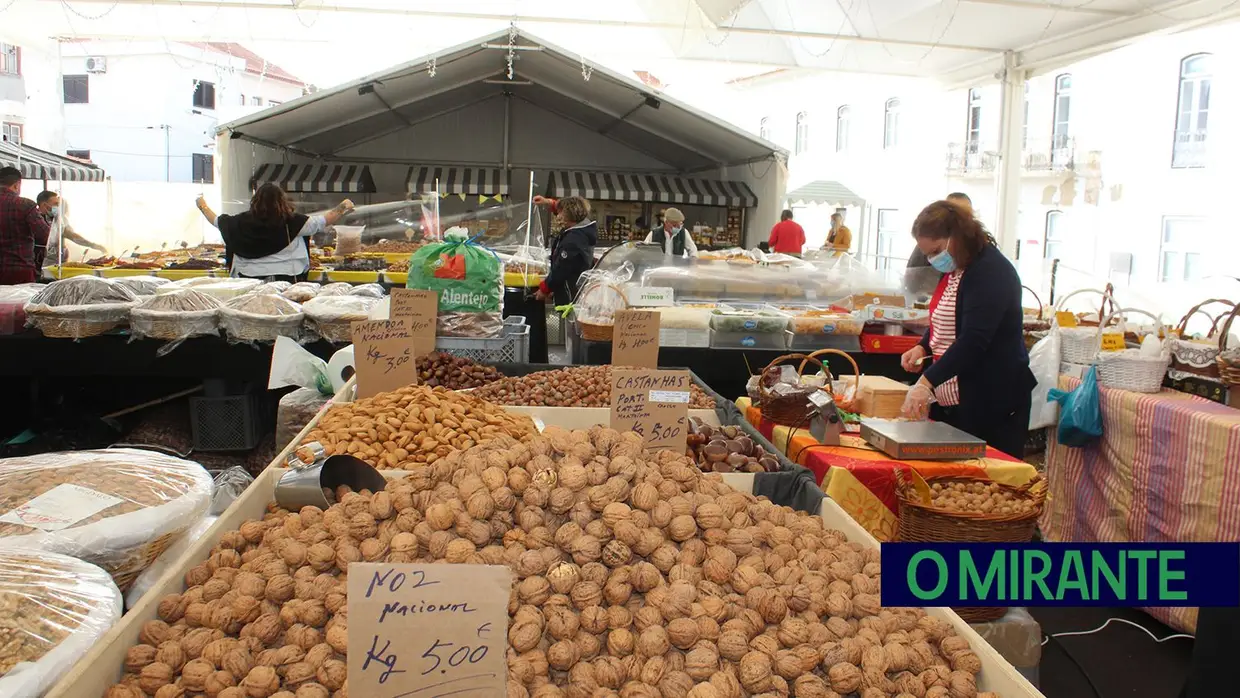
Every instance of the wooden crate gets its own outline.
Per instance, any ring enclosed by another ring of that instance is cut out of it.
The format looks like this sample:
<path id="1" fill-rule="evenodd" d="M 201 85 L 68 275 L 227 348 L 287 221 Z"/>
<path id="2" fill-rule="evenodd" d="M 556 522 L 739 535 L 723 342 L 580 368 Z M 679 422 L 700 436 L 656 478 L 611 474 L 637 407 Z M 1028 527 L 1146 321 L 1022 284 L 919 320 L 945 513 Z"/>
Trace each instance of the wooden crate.
<path id="1" fill-rule="evenodd" d="M 857 411 L 864 416 L 883 418 L 898 418 L 904 401 L 910 386 L 883 376 L 864 375 L 861 380 L 857 403 Z M 847 386 L 852 386 L 856 379 L 851 375 L 843 375 L 838 379 Z"/>

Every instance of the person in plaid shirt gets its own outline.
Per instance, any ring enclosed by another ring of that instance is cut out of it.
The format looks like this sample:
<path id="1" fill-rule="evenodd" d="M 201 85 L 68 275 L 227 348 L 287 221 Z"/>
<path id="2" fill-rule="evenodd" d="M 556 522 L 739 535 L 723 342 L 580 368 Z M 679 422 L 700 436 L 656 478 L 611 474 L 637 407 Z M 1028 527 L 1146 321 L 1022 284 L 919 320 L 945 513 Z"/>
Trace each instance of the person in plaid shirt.
<path id="1" fill-rule="evenodd" d="M 0 285 L 10 285 L 35 282 L 38 275 L 34 255 L 35 246 L 46 246 L 50 230 L 48 223 L 40 213 L 35 202 L 20 196 L 21 174 L 15 167 L 0 168 Z"/>

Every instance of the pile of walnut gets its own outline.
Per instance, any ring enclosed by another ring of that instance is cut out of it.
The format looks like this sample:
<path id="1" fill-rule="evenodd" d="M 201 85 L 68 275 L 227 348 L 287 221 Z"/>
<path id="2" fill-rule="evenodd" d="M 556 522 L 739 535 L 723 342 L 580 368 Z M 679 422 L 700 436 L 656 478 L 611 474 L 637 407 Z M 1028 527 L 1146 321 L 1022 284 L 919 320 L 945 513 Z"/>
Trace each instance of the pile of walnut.
<path id="1" fill-rule="evenodd" d="M 1010 488 L 1003 487 L 997 483 L 991 483 L 971 481 L 955 481 L 953 482 L 935 482 L 931 484 L 932 505 L 936 508 L 950 511 L 1002 515 L 1013 515 L 1034 514 L 1036 506 L 1032 500 L 1017 494 Z"/>
<path id="2" fill-rule="evenodd" d="M 433 352 L 417 357 L 416 364 L 420 383 L 432 387 L 442 387 L 454 390 L 476 388 L 505 377 L 495 367 L 478 363 L 470 359 L 441 352 Z"/>
<path id="3" fill-rule="evenodd" d="M 501 435 L 527 439 L 537 431 L 529 417 L 509 413 L 470 394 L 423 386 L 408 386 L 400 389 L 332 407 L 302 443 L 321 442 L 327 455 L 350 454 L 380 469 L 410 469 L 432 463 L 454 452 L 485 443 Z"/>
<path id="4" fill-rule="evenodd" d="M 524 444 L 508 439 L 445 457 L 374 494 L 348 492 L 326 511 L 310 506 L 295 514 L 277 510 L 222 537 L 209 559 L 186 573 L 187 591 L 164 598 L 127 658 L 124 677 L 104 698 L 172 698 L 201 694 L 216 698 L 346 698 L 346 567 L 352 561 L 502 564 L 514 570 L 508 638 L 508 698 L 838 698 L 842 696 L 917 698 L 997 698 L 975 689 L 981 661 L 948 623 L 916 609 L 880 609 L 879 551 L 848 542 L 816 518 L 732 490 L 678 453 L 642 451 L 640 437 L 597 427 L 572 433 L 554 428 Z"/>
<path id="5" fill-rule="evenodd" d="M 598 366 L 577 366 L 533 373 L 524 376 L 505 378 L 490 384 L 474 392 L 477 396 L 497 404 L 527 406 L 568 407 L 611 407 L 611 365 Z M 690 409 L 715 409 L 714 401 L 694 384 L 691 388 Z"/>

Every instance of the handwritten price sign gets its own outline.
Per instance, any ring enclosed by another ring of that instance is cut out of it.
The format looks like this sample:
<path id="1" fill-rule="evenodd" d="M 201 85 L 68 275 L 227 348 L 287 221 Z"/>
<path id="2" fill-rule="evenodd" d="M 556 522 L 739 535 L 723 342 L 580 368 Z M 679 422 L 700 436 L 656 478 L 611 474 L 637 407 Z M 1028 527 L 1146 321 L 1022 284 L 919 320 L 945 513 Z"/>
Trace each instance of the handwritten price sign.
<path id="1" fill-rule="evenodd" d="M 379 320 L 353 323 L 352 327 L 357 381 L 357 398 L 363 398 L 409 385 L 416 381 L 416 373 L 407 320 Z"/>
<path id="2" fill-rule="evenodd" d="M 409 321 L 409 333 L 412 339 L 413 349 L 415 358 L 432 352 L 435 348 L 437 329 L 437 318 L 438 296 L 434 291 L 399 288 L 391 289 L 389 317 L 394 320 L 403 319 Z"/>
<path id="3" fill-rule="evenodd" d="M 612 366 L 628 366 L 654 369 L 658 367 L 659 349 L 659 314 L 653 311 L 631 310 L 618 310 L 615 314 L 612 353 Z"/>
<path id="4" fill-rule="evenodd" d="M 349 566 L 348 585 L 349 644 L 348 663 L 348 691 L 352 695 L 380 698 L 430 698 L 434 696 L 503 696 L 506 690 L 507 606 L 512 580 L 507 567 L 483 565 L 438 565 L 354 563 Z"/>
<path id="5" fill-rule="evenodd" d="M 683 452 L 686 447 L 688 431 L 688 409 L 691 381 L 688 371 L 668 371 L 645 369 L 627 369 L 616 367 L 612 369 L 612 386 L 611 427 L 621 431 L 633 431 L 641 435 L 647 447 L 653 449 L 667 449 Z"/>

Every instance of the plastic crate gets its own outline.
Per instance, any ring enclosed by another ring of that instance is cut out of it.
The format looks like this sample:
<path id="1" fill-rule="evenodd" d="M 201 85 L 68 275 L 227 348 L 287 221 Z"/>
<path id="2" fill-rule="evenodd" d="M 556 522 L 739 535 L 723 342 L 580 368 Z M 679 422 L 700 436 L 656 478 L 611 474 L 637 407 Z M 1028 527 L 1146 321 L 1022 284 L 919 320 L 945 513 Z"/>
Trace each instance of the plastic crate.
<path id="1" fill-rule="evenodd" d="M 550 346 L 557 345 L 564 345 L 566 342 L 565 321 L 562 315 L 549 305 L 547 310 L 546 321 L 547 344 Z"/>
<path id="2" fill-rule="evenodd" d="M 193 446 L 195 450 L 208 451 L 241 451 L 254 449 L 262 439 L 261 396 L 246 394 L 220 397 L 191 397 L 190 402 L 190 421 Z"/>
<path id="3" fill-rule="evenodd" d="M 501 336 L 494 338 L 473 338 L 437 337 L 436 349 L 446 353 L 484 363 L 528 363 L 529 351 L 529 328 L 523 316 L 512 316 L 505 318 Z"/>

